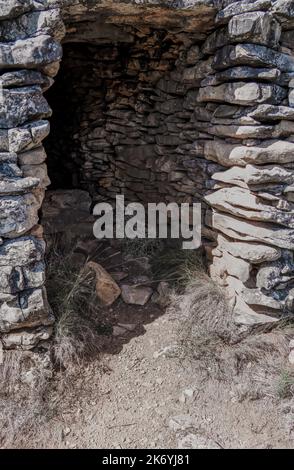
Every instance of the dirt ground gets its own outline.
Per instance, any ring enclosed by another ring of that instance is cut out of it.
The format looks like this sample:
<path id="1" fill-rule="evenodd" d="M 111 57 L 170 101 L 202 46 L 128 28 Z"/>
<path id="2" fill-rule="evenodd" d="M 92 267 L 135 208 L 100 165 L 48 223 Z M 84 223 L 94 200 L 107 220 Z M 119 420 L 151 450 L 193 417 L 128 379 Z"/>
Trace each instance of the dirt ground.
<path id="1" fill-rule="evenodd" d="M 71 373 L 63 371 L 56 372 L 43 401 L 42 407 L 21 426 L 15 427 L 13 422 L 17 417 L 2 421 L 0 440 L 2 448 L 190 448 L 294 448 L 294 406 L 292 398 L 282 399 L 267 393 L 257 398 L 248 394 L 240 394 L 240 382 L 233 380 L 220 380 L 214 377 L 209 369 L 199 368 L 195 363 L 178 352 L 178 330 L 179 320 L 149 304 L 149 307 L 130 309 L 120 318 L 120 323 L 136 325 L 135 329 L 113 337 L 104 353 L 90 363 L 77 368 Z M 6 403 L 2 401 L 3 414 Z M 247 389 L 251 389 L 251 384 L 247 383 Z"/>

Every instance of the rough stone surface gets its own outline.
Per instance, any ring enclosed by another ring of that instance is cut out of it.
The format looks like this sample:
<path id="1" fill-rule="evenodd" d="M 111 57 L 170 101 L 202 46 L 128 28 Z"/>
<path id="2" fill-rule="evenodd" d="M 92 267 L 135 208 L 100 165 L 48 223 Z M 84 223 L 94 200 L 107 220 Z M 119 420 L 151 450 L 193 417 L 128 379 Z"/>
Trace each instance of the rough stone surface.
<path id="1" fill-rule="evenodd" d="M 113 304 L 116 299 L 120 296 L 121 292 L 120 288 L 114 280 L 100 264 L 91 261 L 86 264 L 86 268 L 90 269 L 95 273 L 96 283 L 96 292 L 97 296 L 104 305 L 109 306 Z"/>
<path id="2" fill-rule="evenodd" d="M 124 301 L 128 304 L 143 305 L 145 305 L 151 297 L 151 296 L 153 292 L 152 288 L 143 286 L 133 286 L 125 284 L 124 283 L 121 287 L 122 297 Z"/>

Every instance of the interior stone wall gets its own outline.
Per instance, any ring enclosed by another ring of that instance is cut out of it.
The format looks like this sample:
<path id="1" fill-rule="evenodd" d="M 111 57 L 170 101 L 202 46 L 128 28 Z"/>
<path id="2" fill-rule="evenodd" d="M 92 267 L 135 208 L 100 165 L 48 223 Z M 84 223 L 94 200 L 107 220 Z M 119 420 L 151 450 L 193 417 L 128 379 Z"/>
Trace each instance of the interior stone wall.
<path id="1" fill-rule="evenodd" d="M 294 135 L 294 61 L 293 52 L 294 6 L 292 0 L 246 0 L 235 2 L 228 0 L 196 0 L 180 2 L 129 2 L 61 0 L 0 0 L 0 334 L 3 348 L 31 349 L 51 336 L 54 319 L 46 298 L 43 235 L 38 220 L 45 189 L 49 185 L 42 142 L 48 135 L 51 110 L 44 96 L 58 70 L 62 55 L 61 42 L 64 38 L 65 62 L 55 89 L 74 70 L 69 86 L 78 87 L 72 95 L 72 103 L 84 104 L 68 129 L 75 129 L 72 142 L 64 148 L 54 145 L 54 120 L 52 138 L 47 144 L 54 162 L 62 159 L 61 151 L 71 153 L 66 160 L 69 184 L 88 187 L 94 199 L 113 197 L 116 191 L 127 191 L 129 196 L 149 200 L 159 197 L 202 201 L 204 210 L 203 229 L 211 276 L 226 289 L 232 301 L 236 324 L 251 325 L 275 321 L 285 315 L 293 315 L 294 283 L 293 239 Z M 85 76 L 85 60 L 98 74 Z M 102 55 L 110 44 L 107 55 L 113 66 Z M 102 54 L 98 61 L 92 56 Z M 109 24 L 112 29 L 109 41 Z M 102 47 L 101 37 L 106 38 Z"/>
<path id="2" fill-rule="evenodd" d="M 218 165 L 201 159 L 191 161 L 190 146 L 201 134 L 194 127 L 197 87 L 207 72 L 206 63 L 198 73 L 199 78 L 186 76 L 188 71 L 199 62 L 201 55 L 193 35 L 183 34 L 180 38 L 166 31 L 146 28 L 144 32 L 130 28 L 126 30 L 122 28 L 121 35 L 126 42 L 90 45 L 85 43 L 68 43 L 64 45 L 64 55 L 57 80 L 46 96 L 54 112 L 51 121 L 51 132 L 45 143 L 48 159 L 49 174 L 54 188 L 83 188 L 91 194 L 93 202 L 112 199 L 118 194 L 124 194 L 127 200 L 149 202 L 175 201 L 195 202 L 201 199 L 207 178 L 206 170 L 216 171 Z"/>

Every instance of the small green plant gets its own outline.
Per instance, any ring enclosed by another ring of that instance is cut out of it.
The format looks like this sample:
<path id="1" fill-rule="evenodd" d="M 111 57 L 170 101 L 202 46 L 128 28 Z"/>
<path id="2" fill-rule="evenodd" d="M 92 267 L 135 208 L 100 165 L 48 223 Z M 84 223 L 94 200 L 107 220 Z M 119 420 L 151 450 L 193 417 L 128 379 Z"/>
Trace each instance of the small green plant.
<path id="1" fill-rule="evenodd" d="M 145 238 L 143 239 L 136 238 L 134 239 L 124 239 L 122 242 L 122 250 L 125 255 L 131 255 L 136 258 L 139 257 L 148 257 L 146 256 L 154 257 L 163 249 L 164 245 L 164 241 L 160 239 Z"/>
<path id="2" fill-rule="evenodd" d="M 161 280 L 168 281 L 175 287 L 180 289 L 188 284 L 195 279 L 197 279 L 205 274 L 205 270 L 202 253 L 200 251 L 192 250 L 184 250 L 178 246 L 173 247 L 169 247 L 163 250 L 153 258 L 151 262 L 153 275 L 156 280 Z"/>
<path id="3" fill-rule="evenodd" d="M 277 393 L 278 397 L 282 399 L 287 398 L 293 397 L 294 395 L 294 371 L 284 370 L 283 370 L 280 375 L 277 382 Z"/>

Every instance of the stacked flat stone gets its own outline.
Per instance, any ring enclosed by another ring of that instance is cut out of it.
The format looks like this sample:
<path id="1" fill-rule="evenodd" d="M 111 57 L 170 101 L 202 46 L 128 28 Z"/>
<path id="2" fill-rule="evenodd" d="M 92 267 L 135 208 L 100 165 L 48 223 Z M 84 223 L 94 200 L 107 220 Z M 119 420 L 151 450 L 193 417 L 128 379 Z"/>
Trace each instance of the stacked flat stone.
<path id="1" fill-rule="evenodd" d="M 294 242 L 294 110 L 293 89 L 294 83 L 293 26 L 294 2 L 284 1 L 274 2 L 259 1 L 251 2 L 242 1 L 231 3 L 217 14 L 215 22 L 217 28 L 202 45 L 202 52 L 212 58 L 212 73 L 202 81 L 197 100 L 202 106 L 198 114 L 199 122 L 194 125 L 212 136 L 212 140 L 199 140 L 196 144 L 199 155 L 222 166 L 222 170 L 212 174 L 212 186 L 204 198 L 213 210 L 207 212 L 206 223 L 216 237 L 216 248 L 208 250 L 212 259 L 210 274 L 217 282 L 228 288 L 234 303 L 235 322 L 247 325 L 274 322 L 284 315 L 294 315 L 294 262 L 293 258 Z"/>
<path id="2" fill-rule="evenodd" d="M 38 212 L 41 206 L 46 187 L 49 183 L 45 161 L 46 157 L 42 142 L 49 132 L 49 123 L 47 118 L 51 115 L 51 111 L 42 93 L 53 83 L 52 78 L 57 72 L 62 53 L 60 41 L 64 33 L 64 27 L 60 17 L 59 3 L 49 0 L 0 0 L 0 238 L 0 336 L 3 348 L 15 348 L 30 349 L 37 345 L 39 341 L 48 339 L 52 332 L 53 317 L 46 299 L 44 255 L 45 245 L 42 235 L 42 230 L 38 223 Z"/>

